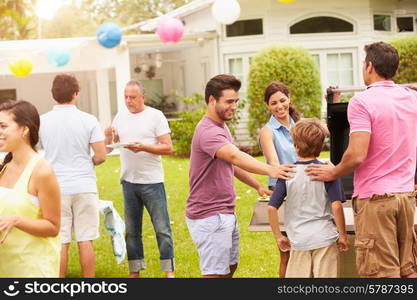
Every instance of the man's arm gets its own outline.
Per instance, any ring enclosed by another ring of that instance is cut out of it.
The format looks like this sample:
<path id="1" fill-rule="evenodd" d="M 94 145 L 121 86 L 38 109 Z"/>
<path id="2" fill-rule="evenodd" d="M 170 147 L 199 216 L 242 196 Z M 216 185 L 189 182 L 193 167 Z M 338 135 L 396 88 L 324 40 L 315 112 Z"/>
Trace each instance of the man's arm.
<path id="1" fill-rule="evenodd" d="M 93 163 L 94 165 L 98 165 L 104 162 L 106 159 L 107 152 L 104 141 L 98 141 L 100 142 L 95 142 L 90 144 L 91 148 L 92 147 L 94 154 L 92 158 Z"/>
<path id="2" fill-rule="evenodd" d="M 359 165 L 366 159 L 368 153 L 368 149 L 370 141 L 370 132 L 354 132 L 350 134 L 348 149 L 347 148 L 342 158 L 340 163 L 336 166 L 329 164 L 323 165 L 317 164 L 313 164 L 309 165 L 306 169 L 306 173 L 311 176 L 313 180 L 324 181 L 332 181 L 338 178 L 345 176 L 354 172 Z"/>
<path id="3" fill-rule="evenodd" d="M 239 179 L 242 182 L 252 187 L 257 191 L 260 196 L 267 195 L 271 195 L 272 193 L 271 191 L 263 187 L 262 185 L 257 179 L 250 175 L 250 173 L 236 166 L 234 166 L 234 173 L 235 177 Z"/>
<path id="4" fill-rule="evenodd" d="M 105 145 L 111 144 L 114 142 L 116 143 L 120 141 L 119 136 L 116 134 L 116 130 L 112 127 L 108 127 L 104 129 L 105 141 Z M 109 153 L 113 151 L 113 148 L 106 147 L 106 152 Z"/>
<path id="5" fill-rule="evenodd" d="M 248 172 L 263 175 L 267 175 L 273 178 L 290 179 L 288 178 L 294 177 L 289 173 L 295 171 L 294 165 L 286 164 L 281 165 L 277 167 L 271 166 L 261 162 L 257 160 L 251 156 L 241 151 L 235 146 L 232 144 L 227 144 L 217 149 L 215 156 L 220 159 L 224 160 Z"/>
<path id="6" fill-rule="evenodd" d="M 158 144 L 153 145 L 143 144 L 139 142 L 137 142 L 134 144 L 127 146 L 124 147 L 136 153 L 142 151 L 158 155 L 167 155 L 172 154 L 173 150 L 172 142 L 171 137 L 169 133 L 166 134 L 158 137 Z"/>

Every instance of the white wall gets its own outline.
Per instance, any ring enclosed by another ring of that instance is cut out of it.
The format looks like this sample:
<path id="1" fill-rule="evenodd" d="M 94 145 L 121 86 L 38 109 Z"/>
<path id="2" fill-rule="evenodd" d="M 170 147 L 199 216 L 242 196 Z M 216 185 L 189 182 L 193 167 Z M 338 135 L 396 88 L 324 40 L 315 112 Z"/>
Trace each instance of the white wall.
<path id="1" fill-rule="evenodd" d="M 26 100 L 34 104 L 37 108 L 40 114 L 44 113 L 50 110 L 56 103 L 53 99 L 51 93 L 51 86 L 56 73 L 48 73 L 44 74 L 31 74 L 24 78 L 20 78 L 10 75 L 4 75 L 0 76 L 0 89 L 17 89 L 17 99 Z M 91 72 L 73 72 L 79 81 L 80 85 L 80 92 L 78 96 L 78 107 L 87 112 L 97 115 L 97 101 L 96 97 L 92 97 L 92 93 L 90 83 L 92 79 L 95 83 L 95 76 L 92 76 Z"/>

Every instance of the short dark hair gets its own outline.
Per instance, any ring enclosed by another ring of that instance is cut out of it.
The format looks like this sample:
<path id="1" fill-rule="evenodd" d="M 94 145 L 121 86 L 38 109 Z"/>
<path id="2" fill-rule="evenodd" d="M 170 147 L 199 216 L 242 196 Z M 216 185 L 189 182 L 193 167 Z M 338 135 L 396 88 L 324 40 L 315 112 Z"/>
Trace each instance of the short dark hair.
<path id="1" fill-rule="evenodd" d="M 78 93 L 80 91 L 80 87 L 77 78 L 72 74 L 66 74 L 62 73 L 55 76 L 53 82 L 51 91 L 54 99 L 59 103 L 66 103 L 71 101 L 74 93 Z"/>
<path id="2" fill-rule="evenodd" d="M 233 75 L 225 74 L 221 74 L 212 78 L 207 82 L 205 90 L 205 100 L 208 105 L 209 101 L 209 97 L 212 96 L 217 100 L 221 97 L 223 90 L 226 90 L 231 89 L 237 92 L 238 92 L 241 86 L 241 81 L 234 76 Z"/>
<path id="3" fill-rule="evenodd" d="M 329 136 L 329 132 L 320 122 L 317 118 L 308 118 L 299 120 L 291 130 L 291 136 L 293 140 L 294 144 L 297 148 L 298 155 L 301 157 L 318 157 L 323 147 L 325 137 Z"/>
<path id="4" fill-rule="evenodd" d="M 364 49 L 366 53 L 365 63 L 371 62 L 372 63 L 377 74 L 382 77 L 386 79 L 392 79 L 395 75 L 397 71 L 399 64 L 399 55 L 396 49 L 391 45 L 381 41 L 366 45 Z"/>
<path id="5" fill-rule="evenodd" d="M 269 83 L 264 92 L 264 101 L 268 106 L 270 98 L 270 97 L 277 92 L 281 92 L 282 93 L 289 98 L 290 96 L 290 91 L 288 87 L 284 84 L 280 82 L 276 81 Z M 292 104 L 290 103 L 289 109 L 289 113 L 292 119 L 296 122 L 300 119 L 300 114 L 298 110 L 294 108 Z"/>

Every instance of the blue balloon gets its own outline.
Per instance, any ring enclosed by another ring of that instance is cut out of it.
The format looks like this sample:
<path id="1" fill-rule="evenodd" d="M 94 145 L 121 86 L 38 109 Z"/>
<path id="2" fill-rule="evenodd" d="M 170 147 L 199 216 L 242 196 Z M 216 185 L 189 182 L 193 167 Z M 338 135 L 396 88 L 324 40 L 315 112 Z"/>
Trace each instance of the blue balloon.
<path id="1" fill-rule="evenodd" d="M 105 23 L 99 26 L 96 32 L 96 35 L 99 43 L 103 46 L 107 48 L 112 48 L 116 46 L 120 43 L 122 35 L 122 34 L 121 30 L 117 24 L 110 22 L 109 23 Z"/>
<path id="2" fill-rule="evenodd" d="M 56 46 L 49 49 L 48 48 L 47 54 L 47 58 L 49 62 L 53 65 L 58 67 L 66 65 L 69 62 L 70 58 L 70 51 L 67 49 L 63 47 Z"/>

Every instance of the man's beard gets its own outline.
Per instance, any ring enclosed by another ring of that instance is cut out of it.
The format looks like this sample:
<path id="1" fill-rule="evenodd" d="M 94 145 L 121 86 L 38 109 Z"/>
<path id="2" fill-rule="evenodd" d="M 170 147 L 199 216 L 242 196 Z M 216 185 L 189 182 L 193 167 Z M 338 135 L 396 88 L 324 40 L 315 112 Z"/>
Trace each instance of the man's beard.
<path id="1" fill-rule="evenodd" d="M 229 121 L 233 119 L 233 114 L 232 112 L 232 117 L 228 118 L 226 116 L 226 110 L 221 110 L 216 107 L 216 112 L 219 118 L 224 121 Z"/>

